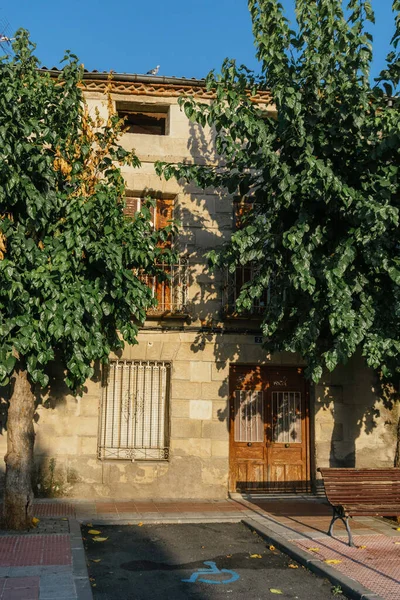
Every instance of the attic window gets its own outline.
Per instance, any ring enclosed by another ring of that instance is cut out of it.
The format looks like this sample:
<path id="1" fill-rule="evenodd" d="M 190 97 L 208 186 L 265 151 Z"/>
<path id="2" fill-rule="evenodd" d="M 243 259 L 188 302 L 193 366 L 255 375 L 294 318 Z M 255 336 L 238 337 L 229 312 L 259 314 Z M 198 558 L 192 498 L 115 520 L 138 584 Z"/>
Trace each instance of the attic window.
<path id="1" fill-rule="evenodd" d="M 125 127 L 127 133 L 154 135 L 168 135 L 168 117 L 169 107 L 157 105 L 143 105 L 126 102 L 116 102 L 116 108 L 119 116 L 125 119 Z"/>

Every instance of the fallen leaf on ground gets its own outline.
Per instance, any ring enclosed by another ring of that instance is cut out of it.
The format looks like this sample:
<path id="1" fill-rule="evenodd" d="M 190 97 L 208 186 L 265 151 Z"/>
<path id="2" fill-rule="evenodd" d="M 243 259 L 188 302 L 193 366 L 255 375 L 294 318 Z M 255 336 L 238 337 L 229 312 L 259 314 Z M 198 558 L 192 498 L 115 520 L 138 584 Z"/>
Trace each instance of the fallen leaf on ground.
<path id="1" fill-rule="evenodd" d="M 143 522 L 139 522 L 138 525 L 139 527 L 143 526 Z"/>
<path id="2" fill-rule="evenodd" d="M 68 521 L 68 518 L 62 518 L 63 521 Z"/>
<path id="3" fill-rule="evenodd" d="M 252 554 L 251 553 L 250 558 L 261 559 L 262 557 L 262 555 L 258 554 Z"/>
<path id="4" fill-rule="evenodd" d="M 362 545 L 358 546 L 358 549 L 365 549 L 368 547 L 365 545 Z"/>
<path id="5" fill-rule="evenodd" d="M 342 560 L 336 559 L 328 559 L 324 560 L 325 563 L 330 564 L 339 564 L 343 561 Z"/>
<path id="6" fill-rule="evenodd" d="M 92 523 L 87 523 L 86 526 L 88 527 L 92 527 L 93 526 Z"/>
<path id="7" fill-rule="evenodd" d="M 395 545 L 400 545 L 400 542 L 394 542 Z"/>
<path id="8" fill-rule="evenodd" d="M 37 525 L 40 521 L 41 520 L 35 517 L 32 518 L 32 523 L 35 528 Z"/>
<path id="9" fill-rule="evenodd" d="M 395 530 L 400 531 L 400 527 L 396 527 L 398 528 L 395 528 Z"/>
<path id="10" fill-rule="evenodd" d="M 204 547 L 206 546 L 201 546 L 202 549 L 206 548 Z"/>
<path id="11" fill-rule="evenodd" d="M 92 562 L 97 563 L 101 562 L 101 559 L 91 559 Z"/>
<path id="12" fill-rule="evenodd" d="M 107 538 L 109 537 L 100 537 L 96 536 L 91 539 L 94 541 L 99 542 L 103 542 L 109 539 Z"/>
<path id="13" fill-rule="evenodd" d="M 274 588 L 270 588 L 270 592 L 274 594 L 283 594 L 282 590 Z"/>
<path id="14" fill-rule="evenodd" d="M 311 547 L 307 549 L 310 551 L 314 552 L 318 552 L 321 550 L 317 547 Z"/>
<path id="15" fill-rule="evenodd" d="M 101 531 L 93 529 L 91 529 L 87 532 L 92 535 L 97 535 L 101 534 Z"/>
<path id="16" fill-rule="evenodd" d="M 96 587 L 98 585 L 95 583 L 91 583 L 92 588 L 93 587 Z"/>
<path id="17" fill-rule="evenodd" d="M 276 549 L 275 546 L 271 545 L 270 544 L 269 549 L 270 551 L 274 551 Z"/>
<path id="18" fill-rule="evenodd" d="M 289 564 L 288 567 L 292 569 L 298 569 L 298 565 L 293 564 Z"/>
<path id="19" fill-rule="evenodd" d="M 232 556 L 232 554 L 228 554 L 227 556 L 226 554 L 226 558 L 231 558 Z"/>

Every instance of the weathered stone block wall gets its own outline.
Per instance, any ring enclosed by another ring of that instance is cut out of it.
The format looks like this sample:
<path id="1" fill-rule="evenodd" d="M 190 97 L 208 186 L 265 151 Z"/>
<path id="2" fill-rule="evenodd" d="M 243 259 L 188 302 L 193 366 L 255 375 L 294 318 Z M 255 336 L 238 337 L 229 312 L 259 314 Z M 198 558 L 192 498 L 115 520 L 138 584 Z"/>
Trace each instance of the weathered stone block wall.
<path id="1" fill-rule="evenodd" d="M 96 498 L 222 498 L 226 496 L 229 463 L 228 420 L 228 388 L 229 366 L 232 361 L 247 364 L 302 365 L 300 356 L 284 354 L 268 357 L 252 336 L 241 334 L 207 335 L 207 339 L 195 332 L 153 332 L 142 330 L 139 336 L 139 345 L 127 346 L 120 359 L 169 360 L 172 364 L 170 403 L 170 459 L 166 462 L 101 460 L 97 458 L 98 411 L 102 391 L 100 374 L 87 383 L 86 393 L 79 399 L 65 393 L 65 389 L 54 384 L 48 397 L 38 406 L 36 420 L 36 478 L 44 495 L 67 495 L 77 497 Z M 372 372 L 366 369 L 361 358 L 357 357 L 346 366 L 326 375 L 315 389 L 314 421 L 312 425 L 315 441 L 315 466 L 379 467 L 393 464 L 398 405 L 390 409 L 379 396 L 379 390 Z M 5 455 L 5 431 L 0 437 L 0 454 Z"/>

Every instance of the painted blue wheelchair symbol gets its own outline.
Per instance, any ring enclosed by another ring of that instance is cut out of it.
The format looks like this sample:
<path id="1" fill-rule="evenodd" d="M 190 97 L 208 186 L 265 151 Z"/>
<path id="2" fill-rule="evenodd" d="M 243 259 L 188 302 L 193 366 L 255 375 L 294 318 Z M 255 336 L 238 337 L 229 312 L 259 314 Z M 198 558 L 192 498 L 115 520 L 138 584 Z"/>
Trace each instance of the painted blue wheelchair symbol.
<path id="1" fill-rule="evenodd" d="M 232 583 L 236 581 L 241 577 L 234 571 L 226 569 L 218 569 L 215 562 L 211 561 L 205 561 L 202 563 L 210 568 L 204 569 L 199 569 L 191 575 L 190 579 L 182 579 L 182 583 L 183 582 L 193 583 L 198 581 L 203 583 L 216 584 L 227 584 Z M 229 574 L 232 576 L 228 579 L 220 580 L 211 580 L 200 576 L 209 575 L 217 575 L 219 574 Z"/>

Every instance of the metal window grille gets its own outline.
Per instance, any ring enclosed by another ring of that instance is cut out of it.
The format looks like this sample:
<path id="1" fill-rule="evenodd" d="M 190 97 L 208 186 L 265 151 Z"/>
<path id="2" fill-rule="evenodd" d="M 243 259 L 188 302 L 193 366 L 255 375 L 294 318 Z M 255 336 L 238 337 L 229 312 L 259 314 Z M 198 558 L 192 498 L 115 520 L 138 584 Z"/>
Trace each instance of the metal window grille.
<path id="1" fill-rule="evenodd" d="M 234 403 L 235 415 L 235 441 L 242 442 L 262 442 L 264 439 L 264 410 L 263 393 L 256 391 L 241 391 L 237 390 L 235 393 Z"/>
<path id="2" fill-rule="evenodd" d="M 117 360 L 111 362 L 103 371 L 103 391 L 101 401 L 98 448 L 99 459 L 152 460 L 166 460 L 169 456 L 168 406 L 169 402 L 170 372 L 170 363 L 158 361 L 137 361 Z"/>
<path id="3" fill-rule="evenodd" d="M 224 312 L 229 315 L 237 315 L 238 313 L 236 306 L 236 302 L 244 285 L 252 281 L 258 276 L 259 266 L 255 263 L 249 263 L 248 265 L 242 266 L 238 266 L 233 273 L 225 272 L 225 284 L 223 288 L 223 302 Z M 271 284 L 262 294 L 260 298 L 255 298 L 251 307 L 246 313 L 255 314 L 260 314 L 264 312 L 265 308 L 271 301 Z"/>
<path id="4" fill-rule="evenodd" d="M 302 419 L 301 418 L 301 392 L 272 392 L 272 409 L 273 431 L 273 441 L 280 443 L 301 443 L 302 439 L 301 430 Z"/>
<path id="5" fill-rule="evenodd" d="M 153 297 L 157 300 L 157 305 L 148 310 L 148 315 L 156 315 L 168 313 L 175 314 L 187 313 L 188 295 L 188 260 L 182 256 L 177 264 L 171 264 L 163 263 L 159 265 L 167 275 L 168 279 L 164 281 L 160 281 L 157 277 L 146 275 L 140 276 L 143 282 L 151 288 Z"/>

